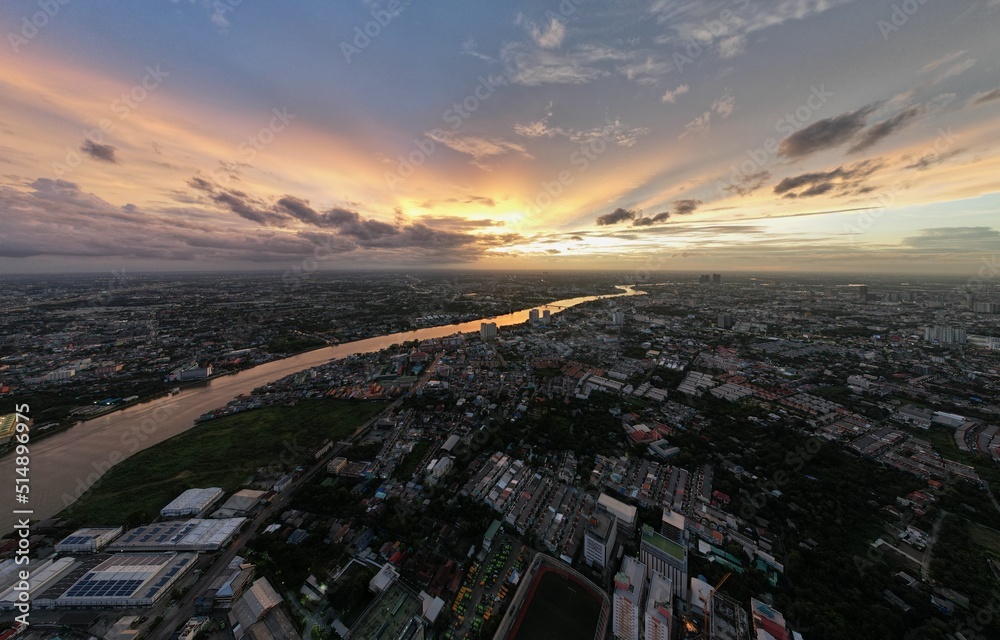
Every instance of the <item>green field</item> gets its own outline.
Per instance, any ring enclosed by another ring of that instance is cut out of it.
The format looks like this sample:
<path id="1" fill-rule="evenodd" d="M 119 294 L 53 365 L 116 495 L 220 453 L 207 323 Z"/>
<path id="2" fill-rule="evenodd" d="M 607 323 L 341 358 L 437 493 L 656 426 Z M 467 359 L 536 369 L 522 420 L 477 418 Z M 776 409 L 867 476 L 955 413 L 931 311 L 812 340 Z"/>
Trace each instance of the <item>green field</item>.
<path id="1" fill-rule="evenodd" d="M 531 600 L 523 605 L 528 607 L 517 631 L 516 640 L 548 640 L 552 638 L 558 638 L 562 640 L 590 640 L 595 637 L 598 621 L 601 611 L 601 604 L 593 594 L 584 586 L 553 571 L 549 571 L 542 575 Z"/>
<path id="2" fill-rule="evenodd" d="M 107 473 L 76 502 L 59 515 L 88 526 L 148 523 L 156 518 L 160 509 L 187 488 L 218 486 L 228 492 L 238 489 L 258 468 L 265 467 L 289 470 L 311 458 L 310 453 L 326 440 L 343 438 L 384 408 L 384 403 L 319 400 L 301 403 L 294 407 L 269 407 L 203 423 L 185 432 L 138 453 L 115 466 Z"/>

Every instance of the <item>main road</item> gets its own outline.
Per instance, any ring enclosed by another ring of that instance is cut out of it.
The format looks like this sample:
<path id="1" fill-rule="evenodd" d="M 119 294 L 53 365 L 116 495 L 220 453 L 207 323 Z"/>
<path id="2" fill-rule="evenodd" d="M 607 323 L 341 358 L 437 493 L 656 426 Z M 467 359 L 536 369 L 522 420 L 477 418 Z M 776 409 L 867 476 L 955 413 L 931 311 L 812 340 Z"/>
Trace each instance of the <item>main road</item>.
<path id="1" fill-rule="evenodd" d="M 234 374 L 213 379 L 202 386 L 183 389 L 178 395 L 160 398 L 78 424 L 64 431 L 30 445 L 30 491 L 28 504 L 15 506 L 13 486 L 15 456 L 12 452 L 0 459 L 0 478 L 11 478 L 10 486 L 3 493 L 7 508 L 0 508 L 0 533 L 11 531 L 15 525 L 13 509 L 31 509 L 36 520 L 51 517 L 72 503 L 112 466 L 137 452 L 192 428 L 197 417 L 224 405 L 237 396 L 285 376 L 353 354 L 374 352 L 398 343 L 444 337 L 455 334 L 478 331 L 482 321 L 491 321 L 502 327 L 523 323 L 528 320 L 529 309 L 509 314 L 462 323 L 386 335 L 324 348 L 266 363 Z M 601 296 L 587 296 L 558 301 L 538 308 L 554 313 L 596 299 L 643 294 L 630 287 L 621 287 L 624 293 Z"/>

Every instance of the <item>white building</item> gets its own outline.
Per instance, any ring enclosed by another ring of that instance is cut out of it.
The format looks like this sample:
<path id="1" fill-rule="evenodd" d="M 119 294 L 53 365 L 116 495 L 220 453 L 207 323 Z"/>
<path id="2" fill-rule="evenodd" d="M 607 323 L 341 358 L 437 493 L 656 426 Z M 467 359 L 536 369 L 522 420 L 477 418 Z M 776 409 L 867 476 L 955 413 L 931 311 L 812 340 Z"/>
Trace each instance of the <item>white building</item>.
<path id="1" fill-rule="evenodd" d="M 617 529 L 615 518 L 611 515 L 595 512 L 590 518 L 585 533 L 584 555 L 588 564 L 597 567 L 606 567 L 613 551 Z"/>
<path id="2" fill-rule="evenodd" d="M 624 556 L 620 571 L 615 575 L 614 582 L 615 587 L 613 601 L 613 629 L 616 638 L 620 640 L 640 640 L 640 613 L 642 609 L 644 600 L 646 568 L 642 563 L 629 556 Z"/>
<path id="3" fill-rule="evenodd" d="M 670 579 L 659 572 L 653 571 L 650 578 L 644 616 L 644 634 L 645 640 L 669 640 L 673 615 L 673 587 Z"/>
<path id="4" fill-rule="evenodd" d="M 217 486 L 209 488 L 196 488 L 187 490 L 159 511 L 162 518 L 193 516 L 197 517 L 207 512 L 210 507 L 224 496 L 223 490 Z"/>

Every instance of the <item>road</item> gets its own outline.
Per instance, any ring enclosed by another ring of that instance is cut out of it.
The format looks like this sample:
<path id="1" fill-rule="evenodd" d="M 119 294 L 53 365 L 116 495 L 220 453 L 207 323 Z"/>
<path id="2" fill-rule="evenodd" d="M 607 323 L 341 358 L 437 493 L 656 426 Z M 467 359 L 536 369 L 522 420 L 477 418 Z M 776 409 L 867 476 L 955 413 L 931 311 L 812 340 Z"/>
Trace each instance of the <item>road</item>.
<path id="1" fill-rule="evenodd" d="M 169 610 L 164 600 L 153 607 L 148 614 L 150 621 L 168 609 L 162 622 L 146 636 L 151 640 L 168 640 L 177 627 L 196 614 L 194 602 L 204 594 L 215 580 L 254 537 L 261 526 L 275 513 L 281 513 L 286 507 L 297 490 L 306 484 L 315 474 L 324 471 L 330 460 L 340 454 L 350 444 L 341 444 L 332 450 L 297 479 L 248 523 L 239 535 L 196 583 L 184 598 Z M 402 402 L 401 397 L 359 427 L 351 438 L 351 443 L 364 433 L 380 418 L 390 411 L 395 411 Z"/>
<path id="2" fill-rule="evenodd" d="M 934 523 L 921 564 L 921 578 L 926 581 L 929 577 L 929 570 L 932 557 L 932 553 L 933 547 L 937 539 L 940 529 L 945 518 L 949 513 L 943 509 L 941 509 L 937 519 Z"/>

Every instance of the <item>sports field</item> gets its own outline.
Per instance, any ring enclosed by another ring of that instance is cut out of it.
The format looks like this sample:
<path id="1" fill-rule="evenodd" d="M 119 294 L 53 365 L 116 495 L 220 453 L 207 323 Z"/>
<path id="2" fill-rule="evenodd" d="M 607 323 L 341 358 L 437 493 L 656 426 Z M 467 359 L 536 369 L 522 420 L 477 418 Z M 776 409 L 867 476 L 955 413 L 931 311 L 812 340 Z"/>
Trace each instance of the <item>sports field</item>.
<path id="1" fill-rule="evenodd" d="M 536 577 L 527 596 L 525 608 L 516 624 L 512 637 L 516 640 L 550 640 L 554 638 L 569 640 L 591 640 L 595 637 L 602 604 L 588 587 L 545 566 Z"/>

